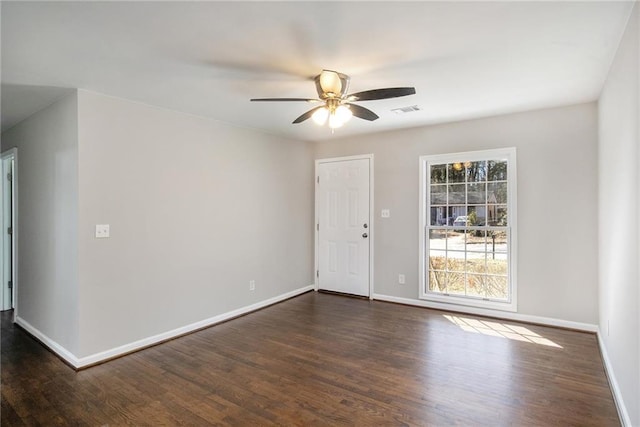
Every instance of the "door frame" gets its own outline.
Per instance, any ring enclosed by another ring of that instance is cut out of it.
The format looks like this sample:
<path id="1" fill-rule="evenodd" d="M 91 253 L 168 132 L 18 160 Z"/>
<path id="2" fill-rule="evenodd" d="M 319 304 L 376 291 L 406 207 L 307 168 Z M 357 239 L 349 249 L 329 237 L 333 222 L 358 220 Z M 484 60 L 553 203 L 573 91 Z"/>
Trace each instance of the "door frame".
<path id="1" fill-rule="evenodd" d="M 314 189 L 315 212 L 314 221 L 314 270 L 317 274 L 314 274 L 314 287 L 317 292 L 319 288 L 318 278 L 319 266 L 319 229 L 318 225 L 319 215 L 319 196 L 318 192 L 319 174 L 319 165 L 325 163 L 331 163 L 354 160 L 369 160 L 369 232 L 369 287 L 369 299 L 373 301 L 374 289 L 374 244 L 375 228 L 373 219 L 375 218 L 374 211 L 374 154 L 368 154 L 340 157 L 316 159 L 315 162 Z"/>
<path id="2" fill-rule="evenodd" d="M 12 242 L 12 300 L 13 314 L 14 322 L 18 315 L 18 238 L 18 149 L 15 147 L 4 151 L 0 155 L 0 171 L 3 185 L 0 185 L 0 196 L 2 199 L 2 210 L 0 213 L 0 219 L 4 214 L 4 205 L 6 196 L 4 193 L 4 180 L 8 171 L 5 166 L 8 159 L 13 159 L 12 189 Z M 1 256 L 0 271 L 1 284 L 4 292 L 4 286 L 7 286 L 4 282 L 4 257 L 8 255 L 4 253 L 4 248 L 6 236 L 5 230 L 1 230 L 0 243 L 1 247 L 0 252 Z"/>

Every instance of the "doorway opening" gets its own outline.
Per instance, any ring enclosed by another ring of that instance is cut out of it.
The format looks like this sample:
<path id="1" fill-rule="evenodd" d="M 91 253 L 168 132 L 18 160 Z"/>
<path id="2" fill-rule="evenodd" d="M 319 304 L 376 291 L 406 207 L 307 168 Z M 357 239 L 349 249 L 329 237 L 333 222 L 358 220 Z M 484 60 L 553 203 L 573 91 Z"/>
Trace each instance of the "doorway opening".
<path id="1" fill-rule="evenodd" d="M 0 311 L 15 309 L 16 305 L 17 270 L 16 269 L 16 239 L 17 229 L 16 225 L 17 221 L 16 213 L 17 199 L 17 149 L 13 148 L 4 152 L 0 156 L 0 178 L 2 182 L 0 189 L 2 201 L 1 217 L 2 227 L 0 230 L 1 238 L 0 251 L 1 255 L 0 270 Z"/>

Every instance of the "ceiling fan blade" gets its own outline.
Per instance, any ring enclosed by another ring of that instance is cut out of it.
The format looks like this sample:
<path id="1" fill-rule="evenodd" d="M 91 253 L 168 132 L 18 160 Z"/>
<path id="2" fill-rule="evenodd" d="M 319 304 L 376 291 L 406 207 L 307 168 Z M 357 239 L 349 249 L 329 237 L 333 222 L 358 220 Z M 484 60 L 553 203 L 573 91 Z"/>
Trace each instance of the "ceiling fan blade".
<path id="1" fill-rule="evenodd" d="M 374 121 L 380 117 L 372 111 L 364 107 L 355 104 L 347 103 L 345 104 L 349 106 L 353 116 L 370 121 Z"/>
<path id="2" fill-rule="evenodd" d="M 400 97 L 416 94 L 415 87 L 399 87 L 397 88 L 387 88 L 370 90 L 351 94 L 346 97 L 347 100 L 352 101 L 361 101 L 376 100 Z"/>
<path id="3" fill-rule="evenodd" d="M 322 101 L 318 99 L 296 98 L 253 98 L 255 99 L 250 99 L 250 101 L 268 102 L 275 101 L 286 101 L 284 102 L 293 101 L 316 102 L 320 102 Z"/>
<path id="4" fill-rule="evenodd" d="M 310 118 L 313 114 L 313 113 L 319 109 L 324 108 L 324 104 L 323 106 L 316 107 L 306 112 L 293 121 L 293 124 L 297 124 L 302 122 Z"/>

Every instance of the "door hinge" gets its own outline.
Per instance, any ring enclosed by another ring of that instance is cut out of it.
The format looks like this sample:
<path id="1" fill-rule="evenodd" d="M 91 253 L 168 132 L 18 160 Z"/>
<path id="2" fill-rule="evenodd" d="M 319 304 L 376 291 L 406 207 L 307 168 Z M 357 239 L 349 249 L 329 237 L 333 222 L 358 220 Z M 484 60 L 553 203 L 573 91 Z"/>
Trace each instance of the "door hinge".
<path id="1" fill-rule="evenodd" d="M 8 227 L 7 229 L 7 233 L 10 235 L 12 235 L 12 227 Z"/>
<path id="2" fill-rule="evenodd" d="M 317 225 L 317 231 L 319 231 L 319 222 Z"/>
<path id="3" fill-rule="evenodd" d="M 12 281 L 8 281 L 8 288 L 10 289 L 14 288 L 13 287 Z"/>
<path id="4" fill-rule="evenodd" d="M 8 181 L 12 181 L 12 175 L 9 171 L 9 173 L 7 173 L 7 179 Z"/>
<path id="5" fill-rule="evenodd" d="M 318 175 L 317 180 L 318 185 L 319 183 L 320 177 Z"/>
<path id="6" fill-rule="evenodd" d="M 317 270 L 316 273 L 316 277 L 319 278 L 319 270 Z"/>

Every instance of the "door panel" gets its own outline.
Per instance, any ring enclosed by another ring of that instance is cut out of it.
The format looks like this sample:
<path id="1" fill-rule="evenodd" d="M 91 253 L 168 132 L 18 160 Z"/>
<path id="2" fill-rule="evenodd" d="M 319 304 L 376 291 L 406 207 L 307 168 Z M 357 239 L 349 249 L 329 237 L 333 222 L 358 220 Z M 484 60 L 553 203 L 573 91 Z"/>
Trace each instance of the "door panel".
<path id="1" fill-rule="evenodd" d="M 369 203 L 370 199 L 370 159 L 351 160 L 319 163 L 318 168 L 319 181 L 317 186 L 318 196 L 318 251 L 318 289 L 335 291 L 364 296 L 369 296 L 369 269 L 370 241 L 368 237 L 370 222 Z"/>

